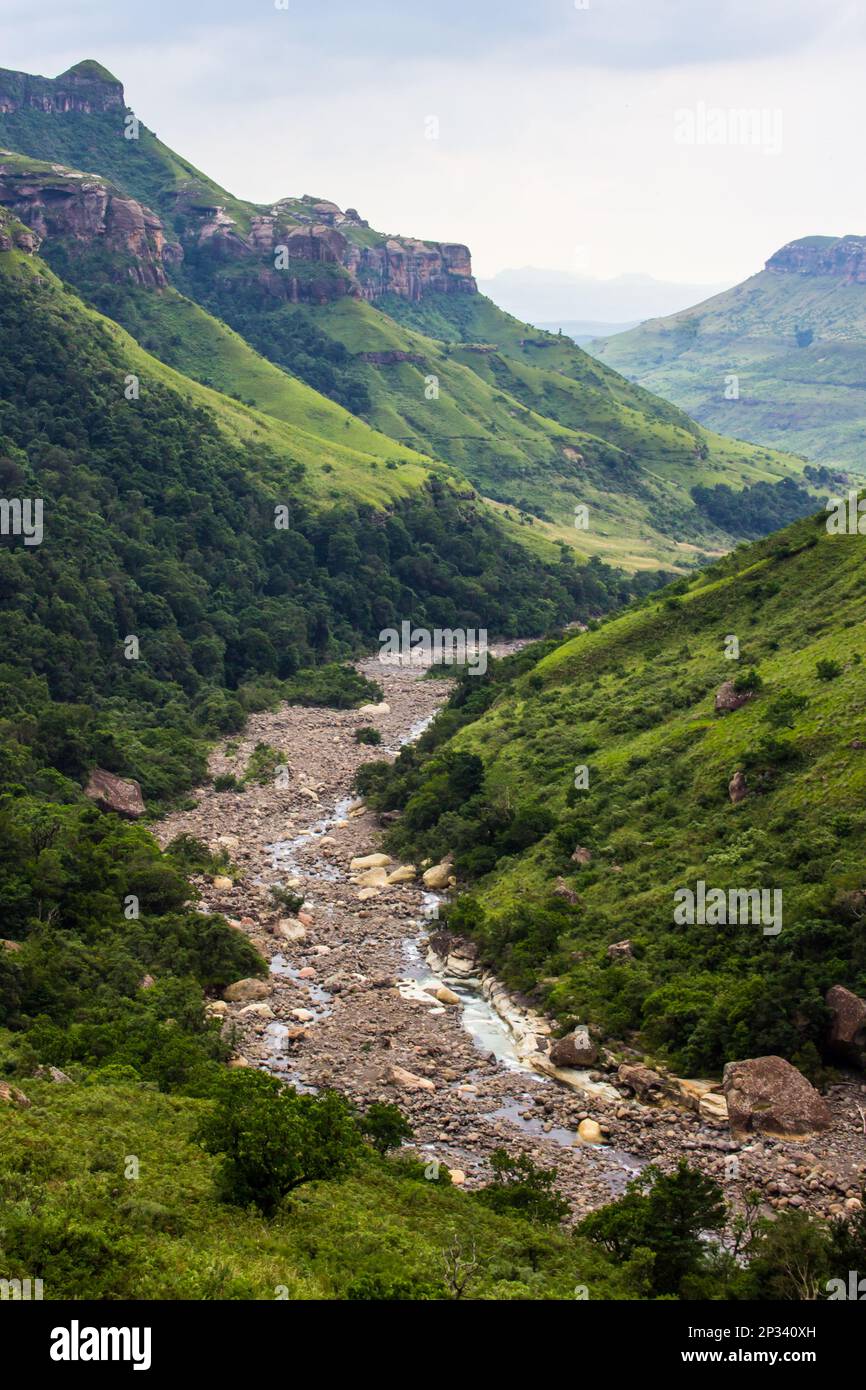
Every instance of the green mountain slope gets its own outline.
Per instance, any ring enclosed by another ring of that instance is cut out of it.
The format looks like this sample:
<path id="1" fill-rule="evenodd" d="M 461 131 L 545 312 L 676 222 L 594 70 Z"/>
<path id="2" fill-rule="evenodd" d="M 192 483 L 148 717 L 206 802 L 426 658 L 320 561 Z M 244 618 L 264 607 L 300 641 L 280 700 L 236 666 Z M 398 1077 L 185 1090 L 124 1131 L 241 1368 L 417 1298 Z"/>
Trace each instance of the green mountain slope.
<path id="1" fill-rule="evenodd" d="M 838 983 L 863 993 L 866 981 L 862 847 L 866 821 L 866 697 L 864 691 L 866 557 L 861 536 L 830 536 L 822 515 L 734 554 L 702 574 L 571 640 L 522 654 L 483 681 L 466 680 L 452 707 L 416 751 L 405 751 L 394 773 L 369 773 L 366 790 L 380 805 L 404 809 L 391 840 L 396 853 L 439 858 L 450 851 L 469 891 L 448 913 L 448 926 L 476 934 L 493 969 L 567 1021 L 590 1020 L 610 1038 L 636 1038 L 692 1076 L 718 1072 L 728 1059 L 774 1053 L 815 1068 L 826 1032 L 825 990 Z M 765 936 L 760 925 L 676 925 L 674 893 L 698 882 L 721 888 L 782 890 L 783 930 Z M 715 712 L 714 696 L 725 680 L 736 680 L 751 697 L 730 713 Z M 629 939 L 632 955 L 609 956 L 608 946 Z M 730 634 L 740 640 L 739 660 L 724 658 Z"/>
<path id="2" fill-rule="evenodd" d="M 61 273 L 162 357 L 193 377 L 227 387 L 279 415 L 277 384 L 240 367 L 227 339 L 198 343 L 202 327 L 175 301 L 167 308 L 166 281 L 235 330 L 264 357 L 332 398 L 394 440 L 455 466 L 529 537 L 556 539 L 638 569 L 684 564 L 725 550 L 738 534 L 733 507 L 723 525 L 691 496 L 692 487 L 771 485 L 801 474 L 800 462 L 774 452 L 723 439 L 594 362 L 568 340 L 521 325 L 476 293 L 467 248 L 379 234 L 355 212 L 312 197 L 286 198 L 269 207 L 241 203 L 178 157 L 141 124 L 127 140 L 130 113 L 117 103 L 115 85 L 105 84 L 105 101 L 76 110 L 61 77 L 29 105 L 20 92 L 23 75 L 0 72 L 0 91 L 10 109 L 0 114 L 0 147 L 93 171 L 125 195 L 159 214 L 152 267 L 129 275 L 129 237 L 100 238 L 98 255 L 90 254 L 85 235 L 58 222 L 54 200 L 27 201 L 14 168 L 6 175 L 0 197 L 15 214 L 45 233 L 44 253 Z M 575 507 L 588 507 L 588 528 L 575 527 Z M 809 499 L 793 492 L 784 501 L 803 512 Z M 156 295 L 133 294 L 136 278 Z"/>
<path id="3" fill-rule="evenodd" d="M 763 271 L 730 290 L 667 318 L 650 320 L 625 333 L 594 341 L 587 350 L 631 379 L 675 402 L 704 424 L 737 437 L 796 452 L 821 465 L 864 473 L 861 444 L 866 407 L 866 279 L 861 269 L 866 242 L 862 237 L 827 238 L 813 237 L 791 243 L 772 256 Z"/>

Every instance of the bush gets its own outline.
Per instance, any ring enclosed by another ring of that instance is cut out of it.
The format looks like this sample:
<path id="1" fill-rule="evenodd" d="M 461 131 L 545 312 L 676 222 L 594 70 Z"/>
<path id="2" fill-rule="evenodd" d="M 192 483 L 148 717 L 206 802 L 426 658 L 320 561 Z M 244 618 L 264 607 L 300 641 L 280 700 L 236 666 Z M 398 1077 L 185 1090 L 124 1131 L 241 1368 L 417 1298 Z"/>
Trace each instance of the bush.
<path id="1" fill-rule="evenodd" d="M 381 744 L 382 740 L 382 735 L 378 730 L 370 726 L 363 726 L 356 729 L 354 736 L 356 743 L 377 746 Z"/>

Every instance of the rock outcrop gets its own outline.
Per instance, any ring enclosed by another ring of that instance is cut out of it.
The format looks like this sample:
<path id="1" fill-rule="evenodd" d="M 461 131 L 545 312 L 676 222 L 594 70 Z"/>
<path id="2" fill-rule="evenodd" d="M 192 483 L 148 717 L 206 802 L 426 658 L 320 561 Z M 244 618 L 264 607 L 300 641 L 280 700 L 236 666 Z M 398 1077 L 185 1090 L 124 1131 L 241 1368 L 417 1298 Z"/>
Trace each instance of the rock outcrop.
<path id="1" fill-rule="evenodd" d="M 857 236 L 825 237 L 816 236 L 801 239 L 787 244 L 771 256 L 764 266 L 770 272 L 791 273 L 804 276 L 831 276 L 842 280 L 847 283 L 866 283 L 866 237 Z"/>
<path id="2" fill-rule="evenodd" d="M 0 113 L 10 113 L 27 109 L 55 113 L 80 112 L 90 114 L 103 112 L 122 113 L 124 109 L 124 91 L 121 83 L 97 63 L 92 60 L 86 60 L 75 65 L 57 77 L 53 79 L 0 68 Z"/>
<path id="3" fill-rule="evenodd" d="M 831 1022 L 827 1040 L 827 1050 L 835 1059 L 866 1069 L 866 1001 L 841 985 L 835 985 L 826 993 L 825 1001 L 831 1013 Z"/>
<path id="4" fill-rule="evenodd" d="M 98 245 L 123 257 L 122 274 L 145 286 L 160 288 L 167 284 L 165 265 L 177 262 L 183 256 L 180 246 L 168 240 L 161 219 L 134 199 L 122 196 L 105 179 L 56 166 L 50 172 L 37 164 L 30 168 L 17 157 L 5 157 L 0 150 L 0 207 L 29 230 L 36 240 L 34 245 L 22 249 L 37 250 L 40 244 L 59 239 L 78 248 Z"/>
<path id="5" fill-rule="evenodd" d="M 728 787 L 729 798 L 732 804 L 738 804 L 744 800 L 748 795 L 749 790 L 743 770 L 738 770 L 734 775 L 730 781 Z"/>
<path id="6" fill-rule="evenodd" d="M 737 690 L 733 681 L 725 681 L 716 692 L 714 704 L 715 711 L 720 713 L 735 711 L 754 698 L 754 691 L 748 690 Z"/>
<path id="7" fill-rule="evenodd" d="M 776 1056 L 767 1056 L 726 1064 L 723 1076 L 723 1091 L 727 1102 L 729 1122 L 733 1138 L 740 1139 L 757 1134 L 786 1139 L 802 1139 L 832 1128 L 832 1116 L 829 1106 L 819 1093 L 799 1071 L 783 1058 Z"/>
<path id="8" fill-rule="evenodd" d="M 102 810 L 114 812 L 126 818 L 137 819 L 145 814 L 145 806 L 139 783 L 132 779 L 125 779 L 101 769 L 93 769 L 84 791 L 86 796 L 95 802 Z"/>

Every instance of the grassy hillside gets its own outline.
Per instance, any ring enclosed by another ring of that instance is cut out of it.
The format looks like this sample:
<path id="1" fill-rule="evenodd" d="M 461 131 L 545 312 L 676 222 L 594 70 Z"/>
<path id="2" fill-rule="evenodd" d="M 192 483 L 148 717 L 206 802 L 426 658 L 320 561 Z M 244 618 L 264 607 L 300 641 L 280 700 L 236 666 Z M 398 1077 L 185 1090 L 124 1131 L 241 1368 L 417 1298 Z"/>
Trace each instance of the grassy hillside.
<path id="1" fill-rule="evenodd" d="M 0 1240 L 5 1277 L 43 1278 L 45 1299 L 394 1300 L 448 1299 L 445 1257 L 456 1240 L 464 1258 L 477 1256 L 477 1271 L 463 1296 L 471 1300 L 573 1300 L 578 1284 L 590 1288 L 592 1300 L 631 1299 L 641 1286 L 639 1267 L 617 1264 L 590 1242 L 489 1210 L 474 1197 L 444 1183 L 424 1181 L 424 1164 L 378 1158 L 369 1148 L 357 1173 L 343 1182 L 317 1182 L 301 1188 L 273 1219 L 214 1201 L 215 1162 L 190 1137 L 210 1107 L 207 1101 L 150 1091 L 138 1084 L 95 1074 L 90 1084 L 67 1086 L 22 1079 L 33 1108 L 5 1113 L 0 1138 L 0 1183 L 4 1199 L 4 1227 Z M 138 1159 L 139 1177 L 129 1180 L 129 1154 Z"/>
<path id="2" fill-rule="evenodd" d="M 476 933 L 488 960 L 510 984 L 528 991 L 562 1020 L 589 1019 L 609 1037 L 633 1036 L 689 1074 L 718 1073 L 725 1060 L 775 1052 L 815 1069 L 827 1024 L 822 994 L 834 983 L 865 990 L 862 842 L 866 825 L 866 700 L 864 690 L 866 556 L 859 536 L 829 536 L 820 516 L 734 554 L 702 574 L 569 641 L 514 659 L 483 683 L 466 680 L 453 706 L 416 751 L 405 751 L 395 773 L 367 774 L 373 799 L 405 810 L 391 837 L 395 851 L 437 858 L 450 851 L 469 891 L 449 912 L 449 925 Z M 702 880 L 710 887 L 783 890 L 783 930 L 771 937 L 753 925 L 683 926 L 674 924 L 674 892 Z M 724 681 L 736 679 L 753 697 L 729 714 L 714 712 L 714 694 Z M 737 771 L 745 774 L 746 797 L 734 805 L 727 787 Z M 633 958 L 609 959 L 607 946 L 628 938 Z M 727 635 L 739 636 L 739 660 L 724 658 Z M 588 863 L 573 860 L 576 847 L 589 851 Z M 575 770 L 588 768 L 588 788 Z"/>
<path id="3" fill-rule="evenodd" d="M 865 283 L 829 276 L 765 270 L 732 289 L 668 318 L 650 320 L 627 332 L 593 342 L 587 349 L 602 361 L 648 389 L 668 398 L 708 427 L 735 437 L 794 452 L 820 464 L 863 474 L 862 436 L 866 407 L 866 293 Z M 726 399 L 726 382 L 733 373 L 739 377 L 739 398 Z"/>

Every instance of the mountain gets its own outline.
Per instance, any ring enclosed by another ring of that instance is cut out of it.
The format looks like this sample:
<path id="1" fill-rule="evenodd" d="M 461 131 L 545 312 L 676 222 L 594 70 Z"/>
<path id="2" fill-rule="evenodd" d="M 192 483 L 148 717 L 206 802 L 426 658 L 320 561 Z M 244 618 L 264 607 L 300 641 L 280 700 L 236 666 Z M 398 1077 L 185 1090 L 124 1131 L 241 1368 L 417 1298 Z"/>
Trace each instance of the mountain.
<path id="1" fill-rule="evenodd" d="M 518 269 L 507 269 L 479 282 L 481 291 L 516 317 L 539 326 L 567 332 L 566 323 L 591 321 L 623 324 L 672 313 L 721 290 L 726 286 L 665 282 L 643 273 L 622 274 L 604 279 L 586 274 L 526 266 Z"/>
<path id="2" fill-rule="evenodd" d="M 771 488 L 801 477 L 802 464 L 771 450 L 736 444 L 705 431 L 680 411 L 623 380 L 566 340 L 513 319 L 477 292 L 467 247 L 377 233 L 356 211 L 312 195 L 286 197 L 267 207 L 239 201 L 166 147 L 118 101 L 116 79 L 87 64 L 53 80 L 0 71 L 0 204 L 39 235 L 41 252 L 57 272 L 164 361 L 193 378 L 234 392 L 283 418 L 297 408 L 260 365 L 265 358 L 296 384 L 303 381 L 352 413 L 347 432 L 365 423 L 379 434 L 458 471 L 486 497 L 508 526 L 539 554 L 555 540 L 635 569 L 681 566 L 725 550 L 742 533 L 718 522 L 692 495 L 692 488 Z M 783 508 L 808 508 L 809 497 L 786 486 Z M 587 507 L 588 527 L 575 527 L 576 508 Z"/>
<path id="3" fill-rule="evenodd" d="M 475 938 L 487 967 L 571 1027 L 577 1018 L 592 1025 L 611 1047 L 627 1042 L 693 1076 L 719 1076 L 726 1061 L 777 1054 L 814 1073 L 831 1059 L 825 993 L 836 984 L 866 994 L 862 845 L 866 824 L 866 702 L 864 692 L 866 558 L 858 535 L 830 535 L 823 513 L 748 547 L 585 633 L 522 652 L 481 680 L 466 680 L 437 724 L 393 766 L 365 769 L 362 789 L 377 807 L 402 813 L 390 835 L 391 852 L 439 860 L 451 853 L 463 892 L 446 912 L 446 929 Z M 677 892 L 701 881 L 710 888 L 779 891 L 778 932 L 754 924 L 680 925 L 674 915 Z M 739 637 L 739 659 L 726 659 L 730 633 Z"/>
<path id="4" fill-rule="evenodd" d="M 588 351 L 629 378 L 677 403 L 707 426 L 750 441 L 789 450 L 827 468 L 864 473 L 861 445 L 866 401 L 866 236 L 811 236 L 789 243 L 770 257 L 762 271 L 732 289 L 668 317 L 654 319 L 615 337 L 593 342 Z"/>

